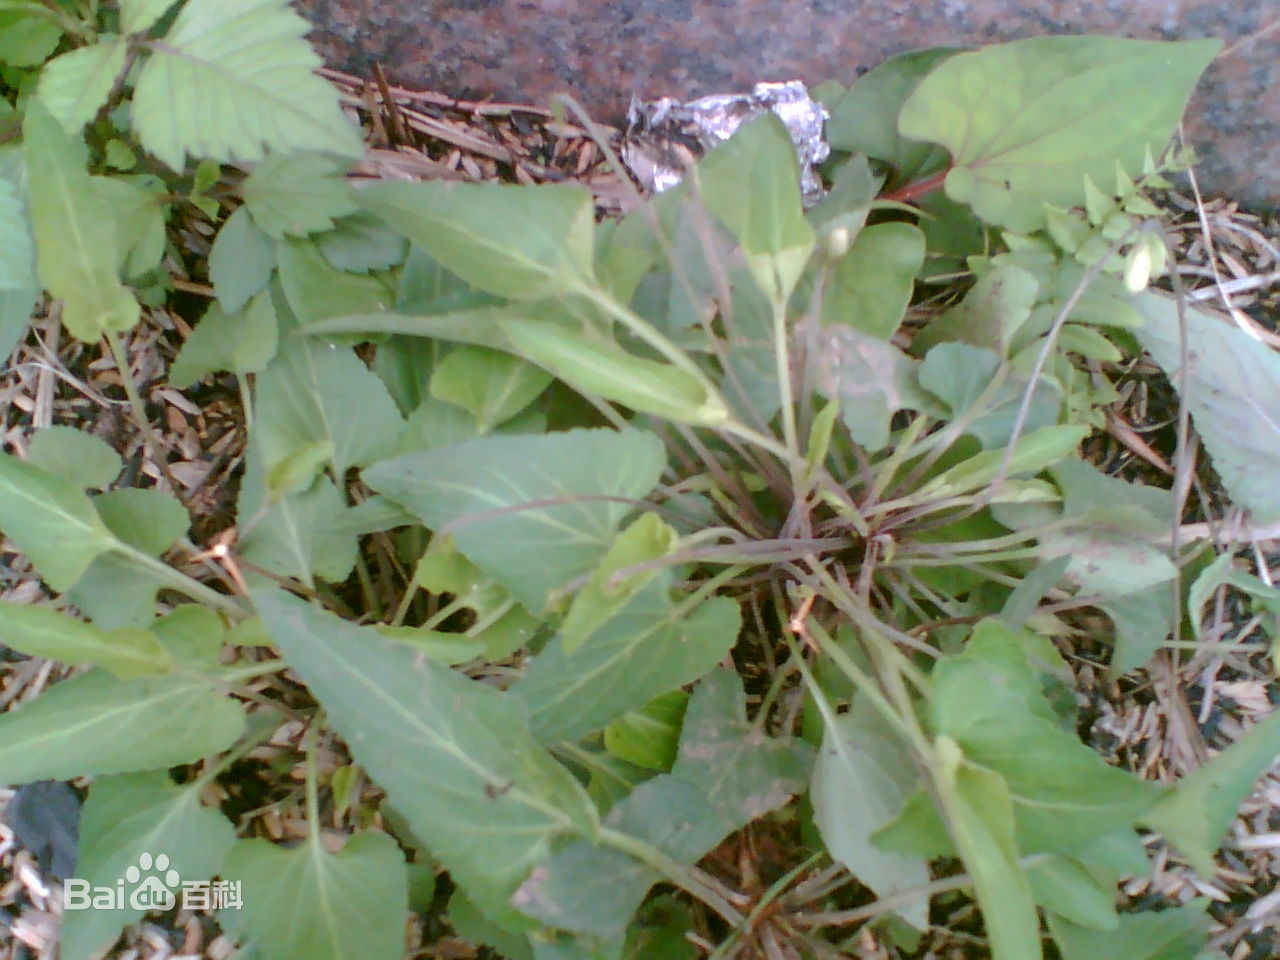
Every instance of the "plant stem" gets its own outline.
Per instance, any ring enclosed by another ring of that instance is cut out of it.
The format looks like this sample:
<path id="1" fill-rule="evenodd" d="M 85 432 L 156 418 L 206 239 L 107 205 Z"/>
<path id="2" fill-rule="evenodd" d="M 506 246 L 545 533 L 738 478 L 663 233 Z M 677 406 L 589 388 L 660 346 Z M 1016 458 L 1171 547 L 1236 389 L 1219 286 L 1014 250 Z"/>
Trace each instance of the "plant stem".
<path id="1" fill-rule="evenodd" d="M 721 892 L 714 889 L 698 871 L 672 858 L 652 844 L 631 835 L 603 825 L 598 836 L 602 843 L 629 854 L 663 875 L 672 883 L 691 895 L 701 900 L 735 929 L 742 924 L 744 917 L 725 897 Z"/>

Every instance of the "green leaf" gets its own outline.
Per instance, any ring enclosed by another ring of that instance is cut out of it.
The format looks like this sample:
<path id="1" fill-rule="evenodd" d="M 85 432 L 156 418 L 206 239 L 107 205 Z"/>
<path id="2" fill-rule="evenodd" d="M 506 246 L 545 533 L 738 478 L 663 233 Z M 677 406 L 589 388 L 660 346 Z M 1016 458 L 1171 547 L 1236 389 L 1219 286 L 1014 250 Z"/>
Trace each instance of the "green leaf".
<path id="1" fill-rule="evenodd" d="M 1028 384 L 1023 377 L 1009 373 L 980 411 L 974 410 L 1002 366 L 1000 357 L 991 350 L 964 343 L 943 343 L 930 349 L 919 367 L 919 385 L 947 404 L 954 419 L 966 414 L 971 418 L 966 432 L 979 440 L 985 450 L 1002 449 L 1008 446 L 1021 401 Z M 1023 430 L 1024 434 L 1057 423 L 1062 402 L 1060 389 L 1047 378 L 1042 378 L 1036 386 Z"/>
<path id="2" fill-rule="evenodd" d="M 552 381 L 550 375 L 520 358 L 486 348 L 465 346 L 452 351 L 439 363 L 430 379 L 430 391 L 432 396 L 468 410 L 475 419 L 479 433 L 485 433 L 521 412 L 539 396 Z"/>
<path id="3" fill-rule="evenodd" d="M 27 452 L 27 463 L 81 489 L 90 488 L 105 488 L 115 481 L 124 465 L 119 454 L 102 439 L 90 433 L 67 426 L 56 424 L 37 431 L 31 438 Z"/>
<path id="4" fill-rule="evenodd" d="M 188 529 L 190 521 L 186 508 L 173 497 L 153 489 L 126 488 L 107 492 L 94 498 L 94 505 L 108 528 L 120 540 L 148 554 L 158 555 L 171 547 Z"/>
<path id="5" fill-rule="evenodd" d="M 32 274 L 34 249 L 29 225 L 22 201 L 18 196 L 14 184 L 0 177 L 0 254 L 0 290 L 13 291 L 21 290 L 31 282 Z"/>
<path id="6" fill-rule="evenodd" d="M 1161 788 L 1112 766 L 1059 726 L 1024 649 L 1025 640 L 998 621 L 988 619 L 977 626 L 963 654 L 942 658 L 932 674 L 934 727 L 960 745 L 967 759 L 1000 775 L 1011 798 L 1019 845 L 1024 853 L 1047 851 L 1073 854 L 1086 847 L 1093 836 L 1129 826 L 1158 802 Z"/>
<path id="7" fill-rule="evenodd" d="M 143 853 L 168 856 L 169 866 L 185 881 L 205 881 L 220 871 L 225 854 L 236 840 L 233 825 L 216 810 L 202 806 L 200 796 L 206 784 L 200 779 L 179 787 L 162 770 L 98 778 L 94 781 L 80 819 L 77 877 L 95 887 L 114 887 L 138 861 Z M 99 955 L 115 940 L 125 925 L 142 917 L 144 910 L 131 907 L 126 896 L 124 910 L 68 909 L 64 912 L 60 943 L 62 960 L 86 960 Z"/>
<path id="8" fill-rule="evenodd" d="M 348 839 L 340 852 L 330 855 L 320 842 L 320 824 L 312 824 L 310 836 L 299 846 L 287 850 L 265 839 L 240 840 L 230 849 L 222 872 L 225 878 L 242 884 L 245 928 L 263 954 L 277 960 L 401 960 L 405 947 L 404 929 L 408 908 L 407 875 L 404 856 L 393 838 L 384 833 L 360 833 Z"/>
<path id="9" fill-rule="evenodd" d="M 620 571 L 639 564 L 658 561 L 675 551 L 679 535 L 655 513 L 644 513 L 619 534 L 584 587 L 576 594 L 560 628 L 560 641 L 565 653 L 571 653 L 625 606 L 644 586 L 653 580 L 661 568 L 657 566 L 619 578 Z"/>
<path id="10" fill-rule="evenodd" d="M 1027 873 L 1036 903 L 1075 923 L 1097 930 L 1116 930 L 1119 926 L 1116 910 L 1114 884 L 1103 885 L 1080 861 L 1058 854 L 1029 868 Z"/>
<path id="11" fill-rule="evenodd" d="M 303 236 L 333 228 L 335 219 L 354 213 L 358 209 L 351 195 L 351 189 L 340 173 L 340 166 L 330 158 L 314 154 L 270 154 L 255 167 L 239 188 L 245 203 L 258 226 L 271 237 Z"/>
<path id="12" fill-rule="evenodd" d="M 835 724 L 826 725 L 814 770 L 810 793 L 815 822 L 830 853 L 880 898 L 927 884 L 930 879 L 927 860 L 881 849 L 871 842 L 872 834 L 898 815 L 917 777 L 900 742 L 859 696 L 850 711 L 837 717 Z M 928 903 L 924 898 L 900 908 L 897 913 L 918 929 L 927 924 Z"/>
<path id="13" fill-rule="evenodd" d="M 894 222 L 871 226 L 861 231 L 831 273 L 823 298 L 821 313 L 823 324 L 846 324 L 858 330 L 887 341 L 900 325 L 914 289 L 914 279 L 923 264 L 925 245 L 924 234 L 912 224 Z"/>
<path id="14" fill-rule="evenodd" d="M 687 370 L 666 362 L 640 357 L 621 349 L 609 340 L 541 322 L 514 319 L 501 322 L 502 330 L 516 351 L 580 392 L 597 395 L 635 410 L 675 421 L 704 426 L 716 426 L 724 422 L 729 415 L 722 399 L 713 393 L 703 380 Z"/>
<path id="15" fill-rule="evenodd" d="M 580 840 L 571 843 L 521 885 L 512 900 L 519 910 L 558 928 L 608 939 L 620 935 L 651 885 L 663 878 L 657 871 L 621 850 Z M 605 825 L 654 846 L 680 863 L 694 863 L 714 847 L 731 829 L 695 786 L 676 776 L 661 775 L 640 785 L 610 812 Z"/>
<path id="16" fill-rule="evenodd" d="M 376 313 L 389 307 L 393 301 L 391 287 L 378 276 L 348 273 L 335 270 L 324 257 L 311 239 L 293 238 L 278 243 L 277 254 L 280 282 L 292 310 L 302 324 L 308 324 L 325 318 L 353 314 Z"/>
<path id="17" fill-rule="evenodd" d="M 666 577 L 655 579 L 572 653 L 566 653 L 558 639 L 551 642 L 532 662 L 525 675 L 510 691 L 528 705 L 534 735 L 542 743 L 579 739 L 659 695 L 700 677 L 721 660 L 735 642 L 741 625 L 738 604 L 729 598 L 712 598 L 690 611 L 685 603 L 674 603 L 667 597 Z"/>
<path id="18" fill-rule="evenodd" d="M 78 340 L 96 340 L 105 330 L 131 330 L 141 314 L 136 298 L 120 283 L 116 270 L 118 247 L 112 218 L 101 216 L 94 182 L 85 168 L 86 157 L 83 142 L 69 137 L 38 101 L 29 104 L 23 127 L 26 162 L 41 281 L 52 296 L 64 300 L 63 323 Z"/>
<path id="19" fill-rule="evenodd" d="M 826 128 L 826 136 L 833 149 L 862 154 L 889 165 L 893 172 L 889 186 L 898 186 L 940 171 L 947 162 L 946 152 L 933 144 L 912 140 L 901 135 L 898 130 L 897 119 L 903 105 L 922 78 L 941 62 L 959 52 L 959 48 L 936 47 L 902 53 L 886 60 L 856 80 L 832 106 Z"/>
<path id="20" fill-rule="evenodd" d="M 1191 362 L 1185 373 L 1185 402 L 1216 470 L 1234 503 L 1248 509 L 1257 523 L 1280 522 L 1280 486 L 1272 481 L 1273 471 L 1280 470 L 1280 355 L 1235 325 L 1229 318 L 1189 305 L 1185 309 L 1187 352 Z M 1182 388 L 1180 329 L 1176 301 L 1169 295 L 1153 291 L 1139 295 L 1132 300 L 1145 321 L 1137 333 L 1140 344 L 1154 357 L 1177 390 Z"/>
<path id="21" fill-rule="evenodd" d="M 1047 914 L 1049 929 L 1065 960 L 1199 960 L 1206 943 L 1212 919 L 1204 910 L 1206 904 L 1202 901 L 1156 912 L 1120 914 L 1118 930 L 1098 930 L 1078 925 L 1052 912 Z"/>
<path id="22" fill-rule="evenodd" d="M 916 383 L 917 362 L 885 340 L 849 326 L 833 324 L 818 331 L 815 361 L 818 390 L 840 406 L 841 416 L 853 439 L 872 453 L 888 445 L 890 420 L 893 414 L 902 409 L 930 410 L 935 405 Z"/>
<path id="23" fill-rule="evenodd" d="M 1016 444 L 1006 474 L 1009 478 L 1023 473 L 1036 474 L 1072 454 L 1091 429 L 1084 425 L 1058 425 L 1043 427 L 1020 437 Z M 973 491 L 994 479 L 1005 456 L 1005 450 L 996 449 L 984 451 L 943 472 L 920 489 L 918 496 L 949 496 Z"/>
<path id="24" fill-rule="evenodd" d="M 140 33 L 150 29 L 174 4 L 175 0 L 120 0 L 120 26 L 123 33 L 130 34 Z"/>
<path id="25" fill-rule="evenodd" d="M 811 752 L 808 744 L 793 737 L 767 737 L 746 715 L 746 697 L 741 678 L 732 669 L 713 669 L 696 688 L 686 710 L 677 759 L 671 774 L 695 786 L 732 829 L 737 829 L 786 804 L 792 796 L 803 790 L 809 774 Z"/>
<path id="26" fill-rule="evenodd" d="M 183 345 L 169 372 L 170 384 L 179 389 L 185 389 L 209 373 L 225 370 L 239 375 L 262 372 L 276 354 L 278 339 L 278 324 L 270 292 L 263 291 L 252 298 L 246 307 L 228 313 L 219 300 L 212 303 Z"/>
<path id="27" fill-rule="evenodd" d="M 138 77 L 133 98 L 133 123 L 143 146 L 174 170 L 182 170 L 187 155 L 243 164 L 261 160 L 268 150 L 327 153 L 356 160 L 363 150 L 355 130 L 340 109 L 336 89 L 314 72 L 322 63 L 303 37 L 310 26 L 283 0 L 188 0 L 160 44 L 153 45 Z M 190 109 L 190 98 L 198 96 L 201 109 Z"/>
<path id="28" fill-rule="evenodd" d="M 1271 767 L 1280 751 L 1280 713 L 1272 713 L 1249 729 L 1242 737 L 1204 765 L 1176 783 L 1171 793 L 1143 817 L 1143 823 L 1160 833 L 1183 853 L 1202 876 L 1212 878 L 1216 869 L 1214 857 L 1241 805 L 1251 792 L 1259 777 Z"/>
<path id="29" fill-rule="evenodd" d="M 761 291 L 774 303 L 784 303 L 796 285 L 815 242 L 813 230 L 803 216 L 796 149 L 782 120 L 771 112 L 742 125 L 729 140 L 713 149 L 697 167 L 700 194 L 708 209 L 726 226 L 739 242 Z"/>
<path id="30" fill-rule="evenodd" d="M 408 243 L 402 235 L 368 212 L 359 211 L 336 222 L 334 228 L 313 238 L 323 256 L 335 270 L 361 273 L 389 269 L 403 262 L 407 256 Z"/>
<path id="31" fill-rule="evenodd" d="M 171 657 L 186 667 L 207 672 L 221 670 L 220 655 L 228 632 L 218 615 L 209 608 L 195 603 L 180 605 L 168 614 L 153 621 L 151 630 Z"/>
<path id="32" fill-rule="evenodd" d="M 71 665 L 98 664 L 123 679 L 165 672 L 173 665 L 171 659 L 154 635 L 141 630 L 128 630 L 111 633 L 45 606 L 0 602 L 0 642 L 28 655 L 53 659 Z"/>
<path id="33" fill-rule="evenodd" d="M 1220 48 L 1220 40 L 1203 40 L 1171 43 L 1096 36 L 1048 36 L 1025 39 L 955 55 L 937 66 L 918 84 L 899 114 L 898 130 L 904 137 L 943 144 L 951 151 L 953 167 L 945 182 L 950 198 L 970 204 L 982 219 L 1025 234 L 1044 224 L 1046 203 L 1066 208 L 1083 203 L 1085 176 L 1100 184 L 1113 182 L 1117 162 L 1132 178 L 1141 175 L 1147 153 L 1159 154 L 1172 135 L 1197 78 Z"/>
<path id="34" fill-rule="evenodd" d="M 1195 627 L 1198 636 L 1204 637 L 1202 626 L 1205 619 L 1205 609 L 1221 585 L 1227 585 L 1256 601 L 1255 612 L 1260 608 L 1270 614 L 1270 620 L 1263 620 L 1263 629 L 1274 638 L 1280 633 L 1280 589 L 1273 584 L 1267 584 L 1257 577 L 1235 567 L 1230 553 L 1224 553 L 1211 563 L 1197 576 L 1188 592 L 1187 601 L 1187 615 Z"/>
<path id="35" fill-rule="evenodd" d="M 42 779 L 61 779 L 165 767 L 194 761 L 226 749 L 240 735 L 245 721 L 242 706 L 202 679 L 169 675 L 122 680 L 103 670 L 93 670 L 59 682 L 23 706 L 0 716 L 0 783 L 22 783 Z"/>
<path id="36" fill-rule="evenodd" d="M 993 960 L 1038 960 L 1042 955 L 1039 931 L 1039 922 L 1028 879 L 1019 864 L 1019 850 L 1014 838 L 1013 813 L 1008 787 L 997 773 L 964 761 L 956 744 L 945 736 L 937 740 L 944 768 L 936 785 L 951 833 L 973 883 L 982 912 Z"/>
<path id="37" fill-rule="evenodd" d="M 276 249 L 270 238 L 257 227 L 246 208 L 241 207 L 231 214 L 219 230 L 208 257 L 209 274 L 219 303 L 224 311 L 233 313 L 239 310 L 256 294 L 264 289 L 276 265 Z"/>
<path id="38" fill-rule="evenodd" d="M 58 591 L 65 591 L 76 581 L 94 559 L 115 545 L 114 539 L 85 494 L 74 484 L 9 455 L 0 455 L 0 529 L 31 561 L 49 586 Z"/>
<path id="39" fill-rule="evenodd" d="M 365 466 L 392 453 L 404 422 L 381 380 L 348 348 L 297 337 L 283 337 L 269 366 L 256 376 L 255 439 L 260 445 L 264 467 L 269 473 L 290 456 L 311 445 L 323 442 L 331 443 L 334 475 L 341 478 L 352 466 Z"/>
<path id="40" fill-rule="evenodd" d="M 604 733 L 604 744 L 611 755 L 629 763 L 652 770 L 669 771 L 676 759 L 681 728 L 689 697 L 684 690 L 674 690 L 656 698 L 638 710 L 633 711 L 606 726 Z"/>
<path id="41" fill-rule="evenodd" d="M 274 502 L 270 501 L 264 470 L 255 447 L 251 445 L 237 509 L 241 522 L 239 547 L 241 555 L 252 563 L 280 576 L 293 577 L 310 584 L 315 576 L 335 583 L 345 580 L 357 560 L 358 546 L 355 536 L 345 525 L 346 504 L 343 495 L 328 477 L 319 477 L 302 492 L 291 493 Z"/>
<path id="42" fill-rule="evenodd" d="M 52 54 L 63 38 L 63 32 L 56 22 L 43 15 L 34 15 L 20 9 L 0 11 L 0 62 L 16 67 L 39 66 Z"/>
<path id="43" fill-rule="evenodd" d="M 657 436 L 637 431 L 594 429 L 535 436 L 490 436 L 384 461 L 364 471 L 364 480 L 374 489 L 400 503 L 434 531 L 450 525 L 460 550 L 474 563 L 508 589 L 517 600 L 535 614 L 545 611 L 549 592 L 592 570 L 613 542 L 616 529 L 633 504 L 651 491 L 665 465 L 665 450 Z"/>
<path id="44" fill-rule="evenodd" d="M 276 590 L 254 593 L 254 601 L 276 645 L 309 686 L 360 763 L 385 790 L 418 836 L 485 913 L 502 924 L 521 922 L 507 900 L 530 869 L 548 857 L 552 840 L 561 835 L 590 831 L 594 811 L 578 783 L 533 742 L 517 699 L 440 666 L 367 628 L 356 627 Z"/>
<path id="45" fill-rule="evenodd" d="M 515 299 L 533 299 L 569 292 L 592 281 L 594 215 L 591 193 L 576 185 L 527 186 L 460 183 L 435 180 L 415 183 L 377 183 L 358 191 L 359 204 L 382 218 L 476 289 Z"/>
<path id="46" fill-rule="evenodd" d="M 940 342 L 961 342 L 990 350 L 1002 357 L 1008 357 L 1010 344 L 1017 332 L 1028 320 L 1039 293 L 1040 283 L 1032 273 L 1012 263 L 1003 263 L 980 277 L 961 302 L 932 321 L 912 342 L 913 351 L 923 355 Z"/>
<path id="47" fill-rule="evenodd" d="M 77 135 L 105 104 L 116 81 L 124 71 L 128 46 L 123 38 L 107 34 L 99 38 L 98 42 L 57 56 L 43 66 L 36 88 L 36 96 L 69 135 Z"/>
<path id="48" fill-rule="evenodd" d="M 115 226 L 117 241 L 117 269 L 130 277 L 136 277 L 155 269 L 160 263 L 165 252 L 166 236 L 165 229 L 166 191 L 163 182 L 152 176 L 139 176 L 130 178 L 94 176 L 93 183 L 102 203 L 109 211 Z"/>

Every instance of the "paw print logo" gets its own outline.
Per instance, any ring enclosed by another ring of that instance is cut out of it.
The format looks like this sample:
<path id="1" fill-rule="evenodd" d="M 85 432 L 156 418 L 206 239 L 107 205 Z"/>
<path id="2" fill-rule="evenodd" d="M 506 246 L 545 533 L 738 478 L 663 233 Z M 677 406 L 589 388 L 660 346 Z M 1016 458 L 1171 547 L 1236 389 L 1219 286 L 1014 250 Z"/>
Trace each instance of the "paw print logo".
<path id="1" fill-rule="evenodd" d="M 176 901 L 174 890 L 180 886 L 180 877 L 177 871 L 170 868 L 169 858 L 164 853 L 153 857 L 149 852 L 142 852 L 136 865 L 130 865 L 125 872 L 125 880 L 133 887 L 129 902 L 131 907 L 136 910 L 146 911 L 171 909 Z"/>

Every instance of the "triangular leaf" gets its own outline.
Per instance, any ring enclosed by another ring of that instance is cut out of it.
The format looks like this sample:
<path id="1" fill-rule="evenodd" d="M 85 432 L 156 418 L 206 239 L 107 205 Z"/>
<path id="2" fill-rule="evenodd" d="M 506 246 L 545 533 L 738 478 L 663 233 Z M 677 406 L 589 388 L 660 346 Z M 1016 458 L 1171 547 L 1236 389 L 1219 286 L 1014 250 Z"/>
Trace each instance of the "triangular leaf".
<path id="1" fill-rule="evenodd" d="M 520 923 L 507 900 L 530 869 L 548 856 L 553 837 L 588 829 L 593 811 L 577 782 L 532 741 L 518 700 L 437 664 L 367 628 L 356 627 L 280 592 L 255 592 L 254 601 L 276 645 L 309 686 L 359 761 L 388 793 L 413 830 L 482 909 L 494 919 Z"/>

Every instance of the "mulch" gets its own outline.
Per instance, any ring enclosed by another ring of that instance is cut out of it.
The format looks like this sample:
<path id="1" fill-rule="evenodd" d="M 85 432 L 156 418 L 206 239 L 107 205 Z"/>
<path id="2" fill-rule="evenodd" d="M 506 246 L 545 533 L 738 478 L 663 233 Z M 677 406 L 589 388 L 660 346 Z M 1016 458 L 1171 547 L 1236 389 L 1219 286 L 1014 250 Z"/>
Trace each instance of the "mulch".
<path id="1" fill-rule="evenodd" d="M 246 439 L 237 384 L 230 376 L 213 376 L 184 392 L 167 385 L 166 370 L 212 294 L 202 270 L 214 229 L 206 220 L 178 218 L 171 226 L 184 258 L 170 263 L 178 292 L 164 309 L 150 309 L 128 339 L 129 356 L 163 449 L 149 449 L 130 421 L 118 371 L 106 350 L 62 335 L 56 305 L 46 304 L 0 378 L 0 445 L 21 454 L 33 432 L 56 422 L 74 425 L 105 438 L 125 458 L 132 484 L 174 492 L 193 512 L 192 536 L 169 559 L 193 571 L 202 570 L 202 553 L 228 534 Z M 1223 591 L 1207 634 L 1214 642 L 1177 661 L 1163 653 L 1147 668 L 1115 680 L 1105 672 L 1106 645 L 1093 639 L 1107 627 L 1077 619 L 1078 637 L 1066 651 L 1075 675 L 1084 738 L 1110 760 L 1153 780 L 1168 781 L 1234 741 L 1280 702 L 1267 636 L 1236 595 Z M 574 182 L 592 190 L 600 217 L 618 216 L 635 204 L 638 188 L 609 161 L 620 150 L 622 131 L 528 105 L 458 100 L 439 93 L 390 87 L 378 73 L 370 80 L 325 70 L 369 134 L 370 152 L 353 177 L 414 180 L 432 178 L 511 183 Z M 1201 879 L 1155 836 L 1148 838 L 1152 872 L 1123 885 L 1124 908 L 1151 909 L 1205 897 L 1212 901 L 1213 941 L 1232 960 L 1280 957 L 1280 772 L 1279 765 L 1262 779 L 1237 816 L 1213 878 Z M 1280 222 L 1221 198 L 1202 201 L 1194 191 L 1169 190 L 1158 197 L 1177 248 L 1179 274 L 1192 299 L 1223 309 L 1264 342 L 1280 347 Z M 29 822 L 25 846 L 11 825 L 31 819 L 12 810 L 0 826 L 0 960 L 52 960 L 60 917 L 59 854 L 65 858 L 67 838 L 38 850 Z M 241 833 L 285 842 L 305 835 L 296 765 L 301 757 L 301 726 L 290 720 L 221 780 L 217 800 L 237 821 Z M 1167 486 L 1172 453 L 1159 439 L 1168 429 L 1168 390 L 1151 367 L 1136 363 L 1096 456 L 1113 472 L 1138 471 Z M 108 955 L 114 960 L 227 959 L 237 951 L 207 912 L 175 910 L 131 926 Z M 0 647 L 0 710 L 18 707 L 73 671 L 49 661 L 23 657 Z M 408 956 L 461 960 L 477 952 L 429 914 L 410 923 Z M 34 572 L 11 545 L 0 541 L 0 599 L 27 603 L 45 595 Z M 1239 562 L 1269 583 L 1280 577 L 1280 543 L 1270 541 L 1240 545 Z M 927 957 L 978 957 L 973 938 L 957 929 L 938 928 L 927 939 Z M 864 959 L 900 957 L 868 927 L 845 948 Z M 74 801 L 87 784 L 75 781 L 73 798 L 43 828 L 74 827 Z M 274 678 L 263 678 L 253 689 L 277 701 L 298 695 Z M 1208 466 L 1200 464 L 1206 514 L 1220 509 Z M 327 744 L 325 766 L 346 762 L 341 743 Z M 13 802 L 14 790 L 0 790 L 0 811 Z M 376 800 L 376 787 L 364 784 L 365 797 Z"/>

